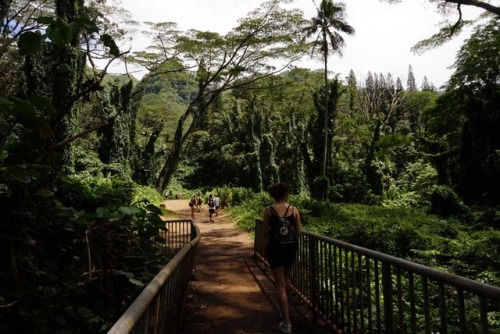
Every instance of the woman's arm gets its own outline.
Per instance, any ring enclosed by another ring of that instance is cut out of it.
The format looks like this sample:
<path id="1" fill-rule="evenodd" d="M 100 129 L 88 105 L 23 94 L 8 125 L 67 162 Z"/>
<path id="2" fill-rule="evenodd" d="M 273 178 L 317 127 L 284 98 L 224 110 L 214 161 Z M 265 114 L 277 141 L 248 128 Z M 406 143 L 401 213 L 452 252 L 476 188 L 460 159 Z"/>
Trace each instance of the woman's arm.
<path id="1" fill-rule="evenodd" d="M 301 233 L 301 219 L 300 214 L 297 208 L 294 209 L 296 210 L 294 210 L 296 214 L 295 213 L 296 225 L 296 232 L 299 236 Z"/>
<path id="2" fill-rule="evenodd" d="M 262 224 L 263 230 L 263 235 L 266 241 L 269 234 L 269 221 L 270 211 L 269 207 L 266 207 L 263 214 L 263 226 Z"/>

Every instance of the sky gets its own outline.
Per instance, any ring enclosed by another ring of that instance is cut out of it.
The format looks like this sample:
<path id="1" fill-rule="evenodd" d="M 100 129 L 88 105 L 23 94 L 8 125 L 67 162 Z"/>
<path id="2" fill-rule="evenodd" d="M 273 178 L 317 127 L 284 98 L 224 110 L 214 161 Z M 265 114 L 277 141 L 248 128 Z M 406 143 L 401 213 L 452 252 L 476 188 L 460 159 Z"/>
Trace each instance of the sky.
<path id="1" fill-rule="evenodd" d="M 344 36 L 345 44 L 342 57 L 335 55 L 329 56 L 329 69 L 344 79 L 352 68 L 359 80 L 366 77 L 368 71 L 375 73 L 391 74 L 393 78 L 400 77 L 403 83 L 406 83 L 409 65 L 411 65 L 418 85 L 420 85 L 424 76 L 437 87 L 443 85 L 449 78 L 453 71 L 450 67 L 454 62 L 455 56 L 467 35 L 463 35 L 440 47 L 420 55 L 413 54 L 410 49 L 415 43 L 436 33 L 439 29 L 438 24 L 444 20 L 435 10 L 435 6 L 424 0 L 406 0 L 401 4 L 391 5 L 374 0 L 343 0 L 346 6 L 346 20 L 356 31 L 355 36 Z M 224 34 L 237 26 L 237 21 L 259 6 L 264 0 L 121 0 L 122 7 L 130 11 L 134 20 L 138 21 L 165 22 L 169 21 L 176 22 L 181 30 L 194 29 L 212 31 Z M 289 6 L 301 9 L 308 20 L 317 12 L 313 0 L 296 0 Z M 146 41 L 137 36 L 129 43 L 133 52 L 143 49 L 148 45 Z M 296 66 L 318 69 L 322 68 L 322 62 L 307 59 Z M 463 9 L 464 19 L 474 18 L 479 12 L 470 7 Z"/>

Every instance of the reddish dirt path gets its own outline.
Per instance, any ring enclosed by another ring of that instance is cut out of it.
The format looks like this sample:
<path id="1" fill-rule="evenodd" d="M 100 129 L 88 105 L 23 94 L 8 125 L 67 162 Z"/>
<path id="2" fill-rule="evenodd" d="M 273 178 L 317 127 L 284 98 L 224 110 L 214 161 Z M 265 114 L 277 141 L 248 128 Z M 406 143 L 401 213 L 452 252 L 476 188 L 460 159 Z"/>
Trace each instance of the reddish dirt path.
<path id="1" fill-rule="evenodd" d="M 221 334 L 280 333 L 277 327 L 280 320 L 277 309 L 273 285 L 265 273 L 253 260 L 253 242 L 249 234 L 236 228 L 231 220 L 223 213 L 215 218 L 215 223 L 209 223 L 208 208 L 204 205 L 200 213 L 196 213 L 195 220 L 200 229 L 202 236 L 198 249 L 195 261 L 195 270 L 188 287 L 187 298 L 183 314 L 183 325 L 180 333 L 187 334 L 203 333 L 208 334 Z M 292 320 L 294 333 L 325 333 L 324 329 L 311 323 L 310 316 L 303 311 L 301 306 L 295 301 L 296 307 L 292 305 Z M 169 200 L 164 202 L 165 207 L 174 213 L 166 218 L 190 218 L 190 210 L 187 200 Z"/>

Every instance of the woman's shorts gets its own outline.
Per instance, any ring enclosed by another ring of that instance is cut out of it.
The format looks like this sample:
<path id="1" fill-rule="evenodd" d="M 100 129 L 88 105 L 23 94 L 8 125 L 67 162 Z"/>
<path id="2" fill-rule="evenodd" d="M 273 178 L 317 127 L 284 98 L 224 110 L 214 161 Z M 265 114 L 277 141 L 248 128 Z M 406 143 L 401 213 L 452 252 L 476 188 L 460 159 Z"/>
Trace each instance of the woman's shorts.
<path id="1" fill-rule="evenodd" d="M 269 247 L 267 255 L 269 264 L 271 268 L 276 268 L 282 266 L 286 268 L 291 268 L 295 262 L 296 256 L 296 249 L 290 250 L 279 250 Z"/>

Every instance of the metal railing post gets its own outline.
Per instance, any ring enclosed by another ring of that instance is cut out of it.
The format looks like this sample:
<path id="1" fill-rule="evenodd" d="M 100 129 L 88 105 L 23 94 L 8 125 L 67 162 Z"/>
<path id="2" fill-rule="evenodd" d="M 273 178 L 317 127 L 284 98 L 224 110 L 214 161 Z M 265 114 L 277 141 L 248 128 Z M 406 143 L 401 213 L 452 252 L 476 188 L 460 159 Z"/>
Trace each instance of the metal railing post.
<path id="1" fill-rule="evenodd" d="M 317 273 L 317 269 L 315 264 L 317 254 L 316 243 L 315 239 L 309 239 L 309 253 L 310 275 L 310 279 L 311 299 L 313 311 L 318 309 L 318 294 Z M 313 320 L 317 322 L 317 312 L 313 312 Z"/>
<path id="2" fill-rule="evenodd" d="M 383 261 L 382 266 L 382 285 L 383 293 L 384 309 L 384 313 L 385 333 L 389 334 L 393 334 L 393 315 L 392 292 L 392 280 L 391 269 L 390 265 Z"/>
<path id="3" fill-rule="evenodd" d="M 173 334 L 179 332 L 175 329 L 179 326 L 181 310 L 189 280 L 194 264 L 194 256 L 201 237 L 200 231 L 193 220 L 171 220 L 166 222 L 169 228 L 165 236 L 165 248 L 166 254 L 174 253 L 174 258 L 169 258 L 166 265 L 144 289 L 108 332 L 108 334 L 155 333 Z M 190 236 L 191 240 L 186 239 Z"/>

